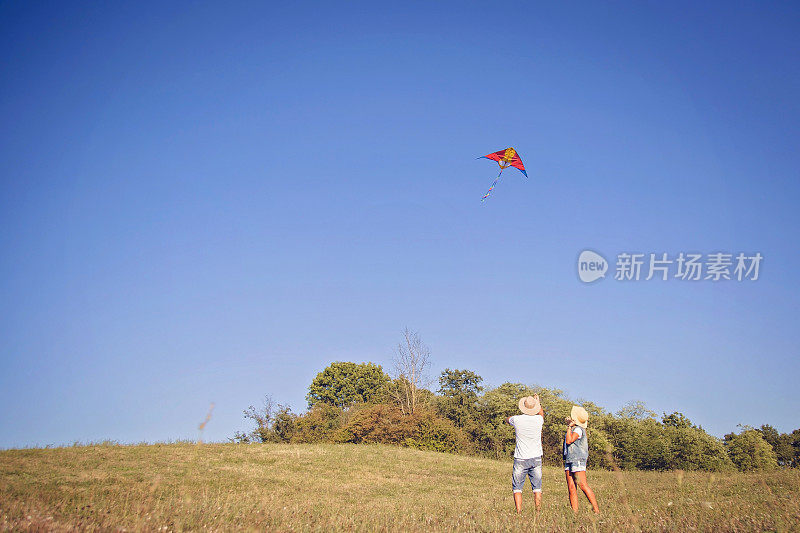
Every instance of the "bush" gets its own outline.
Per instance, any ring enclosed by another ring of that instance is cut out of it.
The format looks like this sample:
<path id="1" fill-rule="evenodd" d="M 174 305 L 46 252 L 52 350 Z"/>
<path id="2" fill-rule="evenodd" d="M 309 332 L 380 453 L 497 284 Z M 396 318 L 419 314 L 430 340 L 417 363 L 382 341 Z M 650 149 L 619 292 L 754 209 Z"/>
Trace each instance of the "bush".
<path id="1" fill-rule="evenodd" d="M 407 422 L 411 417 L 405 417 L 398 406 L 383 404 L 368 406 L 361 406 L 352 411 L 350 421 L 338 431 L 335 437 L 336 442 L 365 443 L 376 443 L 399 444 L 409 436 L 414 429 Z"/>
<path id="2" fill-rule="evenodd" d="M 404 441 L 405 445 L 413 448 L 433 450 L 438 452 L 461 453 L 472 453 L 474 449 L 466 435 L 449 420 L 437 416 L 431 411 L 417 411 L 414 415 L 418 431 Z"/>
<path id="3" fill-rule="evenodd" d="M 352 412 L 350 421 L 337 432 L 335 442 L 370 443 L 378 443 L 393 444 L 445 452 L 469 453 L 473 450 L 466 435 L 449 420 L 439 417 L 432 411 L 419 409 L 410 415 L 404 415 L 398 405 L 378 404 L 369 406 L 362 406 Z"/>
<path id="4" fill-rule="evenodd" d="M 564 421 L 574 403 L 581 403 L 589 413 L 589 460 L 592 467 L 653 470 L 757 470 L 800 464 L 800 430 L 784 435 L 766 424 L 757 430 L 747 427 L 739 434 L 726 435 L 724 441 L 711 436 L 681 413 L 664 414 L 661 420 L 641 402 L 631 402 L 614 415 L 589 401 L 572 402 L 561 390 L 507 382 L 484 391 L 481 377 L 470 370 L 445 369 L 440 376 L 438 396 L 424 388 L 416 389 L 416 407 L 412 414 L 405 414 L 401 405 L 392 402 L 392 390 L 402 385 L 401 380 L 391 381 L 378 364 L 334 362 L 318 374 L 308 389 L 309 412 L 297 416 L 287 407 L 273 404 L 269 398 L 262 409 L 249 408 L 244 415 L 256 423 L 256 429 L 247 434 L 237 433 L 232 440 L 240 442 L 327 442 L 384 443 L 447 452 L 475 454 L 496 458 L 511 458 L 515 447 L 514 428 L 507 423 L 507 417 L 518 414 L 518 399 L 524 396 L 538 394 L 545 412 L 542 434 L 543 457 L 545 464 L 560 464 L 566 426 Z"/>
<path id="5" fill-rule="evenodd" d="M 793 467 L 798 465 L 797 459 L 799 451 L 796 446 L 796 441 L 792 436 L 800 432 L 796 429 L 793 435 L 778 432 L 775 428 L 770 425 L 762 425 L 758 430 L 764 439 L 769 443 L 776 455 L 778 466 Z"/>
<path id="6" fill-rule="evenodd" d="M 243 443 L 259 442 L 263 443 L 272 442 L 289 442 L 295 430 L 295 423 L 298 417 L 292 413 L 290 407 L 279 404 L 276 406 L 272 399 L 267 396 L 261 408 L 257 408 L 251 405 L 244 413 L 244 417 L 253 421 L 257 426 L 249 433 L 237 432 L 231 440 L 234 442 Z"/>
<path id="7" fill-rule="evenodd" d="M 596 427 L 591 426 L 588 431 L 589 441 L 589 463 L 592 468 L 596 468 L 611 469 L 613 465 L 610 459 L 613 455 L 613 446 L 609 437 L 603 430 Z"/>
<path id="8" fill-rule="evenodd" d="M 672 462 L 668 465 L 670 469 L 718 471 L 732 470 L 734 466 L 728 455 L 722 441 L 708 434 L 700 428 L 691 426 L 666 426 L 665 430 L 672 444 L 673 452 Z"/>
<path id="9" fill-rule="evenodd" d="M 600 426 L 609 437 L 614 463 L 622 469 L 665 470 L 675 469 L 692 470 L 708 470 L 715 471 L 731 469 L 732 464 L 721 441 L 709 435 L 703 430 L 691 424 L 685 417 L 669 415 L 667 423 L 661 423 L 651 418 L 615 417 L 608 416 L 602 419 Z"/>
<path id="10" fill-rule="evenodd" d="M 291 441 L 301 443 L 313 443 L 328 442 L 332 440 L 335 433 L 340 429 L 344 422 L 345 418 L 345 414 L 340 408 L 322 403 L 313 406 L 307 413 L 295 419 L 294 430 Z"/>
<path id="11" fill-rule="evenodd" d="M 732 461 L 738 469 L 742 471 L 763 470 L 769 470 L 777 467 L 777 460 L 775 452 L 759 431 L 745 426 L 739 435 L 732 433 L 725 435 L 724 440 L 725 446 Z"/>

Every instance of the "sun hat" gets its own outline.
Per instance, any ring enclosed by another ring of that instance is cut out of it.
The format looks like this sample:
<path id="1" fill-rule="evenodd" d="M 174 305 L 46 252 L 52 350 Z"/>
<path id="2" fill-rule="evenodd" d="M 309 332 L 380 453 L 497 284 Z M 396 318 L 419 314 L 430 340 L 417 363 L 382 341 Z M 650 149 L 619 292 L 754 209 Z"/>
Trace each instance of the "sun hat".
<path id="1" fill-rule="evenodd" d="M 587 428 L 589 415 L 585 408 L 575 405 L 571 408 L 570 417 L 575 423 L 575 424 L 583 428 Z"/>
<path id="2" fill-rule="evenodd" d="M 532 396 L 522 397 L 519 401 L 519 408 L 524 414 L 531 415 L 536 415 L 540 413 L 541 407 L 540 403 L 538 399 Z"/>

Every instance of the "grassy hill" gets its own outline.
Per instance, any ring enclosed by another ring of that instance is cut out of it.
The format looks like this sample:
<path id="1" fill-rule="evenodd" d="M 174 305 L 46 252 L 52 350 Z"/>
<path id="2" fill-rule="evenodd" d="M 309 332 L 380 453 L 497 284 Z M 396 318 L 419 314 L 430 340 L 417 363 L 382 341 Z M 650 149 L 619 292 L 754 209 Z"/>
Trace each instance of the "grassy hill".
<path id="1" fill-rule="evenodd" d="M 800 472 L 784 470 L 766 474 L 730 474 L 589 471 L 589 478 L 601 505 L 602 515 L 595 520 L 585 499 L 576 517 L 568 507 L 563 471 L 556 464 L 544 467 L 544 507 L 537 516 L 528 487 L 523 515 L 514 515 L 510 486 L 511 461 L 500 461 L 377 445 L 303 445 L 165 444 L 125 446 L 108 445 L 0 451 L 0 530 L 120 529 L 162 531 L 187 530 L 450 530 L 577 531 L 674 530 L 800 530 Z"/>

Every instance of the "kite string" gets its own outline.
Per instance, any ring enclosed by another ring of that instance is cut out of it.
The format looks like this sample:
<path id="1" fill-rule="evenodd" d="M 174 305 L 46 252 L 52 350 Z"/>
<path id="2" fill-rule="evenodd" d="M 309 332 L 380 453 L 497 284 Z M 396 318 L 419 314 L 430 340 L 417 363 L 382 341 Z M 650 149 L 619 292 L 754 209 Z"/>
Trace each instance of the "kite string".
<path id="1" fill-rule="evenodd" d="M 500 169 L 501 168 L 500 172 L 497 177 L 493 182 L 489 189 L 486 193 L 482 198 L 482 202 L 483 201 L 488 197 L 495 186 L 499 180 L 502 173 L 505 167 L 501 165 Z"/>

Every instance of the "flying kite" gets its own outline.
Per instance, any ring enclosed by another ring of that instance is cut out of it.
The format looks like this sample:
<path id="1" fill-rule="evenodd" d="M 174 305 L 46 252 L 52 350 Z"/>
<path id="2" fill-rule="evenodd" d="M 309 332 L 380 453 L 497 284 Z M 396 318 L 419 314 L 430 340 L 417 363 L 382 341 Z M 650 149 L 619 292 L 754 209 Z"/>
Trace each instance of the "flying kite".
<path id="1" fill-rule="evenodd" d="M 482 198 L 482 202 L 488 197 L 499 180 L 503 170 L 508 167 L 511 166 L 521 171 L 527 179 L 527 174 L 522 161 L 520 157 L 514 148 L 510 147 L 503 150 L 501 150 L 478 158 L 487 158 L 498 162 L 500 168 L 500 172 L 485 195 Z"/>

